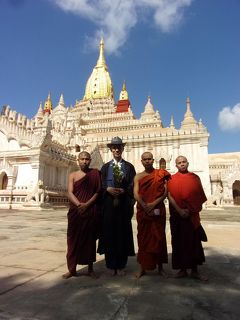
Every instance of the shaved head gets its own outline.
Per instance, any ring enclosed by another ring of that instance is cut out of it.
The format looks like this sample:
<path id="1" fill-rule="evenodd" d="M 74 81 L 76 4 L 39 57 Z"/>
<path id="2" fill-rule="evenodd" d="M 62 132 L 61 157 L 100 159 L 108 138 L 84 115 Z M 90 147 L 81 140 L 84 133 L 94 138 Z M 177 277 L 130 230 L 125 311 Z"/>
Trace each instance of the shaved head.
<path id="1" fill-rule="evenodd" d="M 91 157 L 90 153 L 86 152 L 87 151 L 83 151 L 79 153 L 78 158 L 79 159 L 83 157 L 85 157 L 91 159 Z"/>
<path id="2" fill-rule="evenodd" d="M 183 173 L 187 173 L 188 171 L 188 166 L 189 164 L 187 158 L 184 156 L 181 155 L 177 157 L 175 161 L 176 162 L 176 166 L 179 172 Z"/>
<path id="3" fill-rule="evenodd" d="M 145 152 L 141 155 L 141 159 L 148 158 L 153 158 L 153 154 L 150 152 Z"/>
<path id="4" fill-rule="evenodd" d="M 179 161 L 179 160 L 183 160 L 187 162 L 188 162 L 187 158 L 184 156 L 181 155 L 177 157 L 175 161 L 176 165 Z"/>

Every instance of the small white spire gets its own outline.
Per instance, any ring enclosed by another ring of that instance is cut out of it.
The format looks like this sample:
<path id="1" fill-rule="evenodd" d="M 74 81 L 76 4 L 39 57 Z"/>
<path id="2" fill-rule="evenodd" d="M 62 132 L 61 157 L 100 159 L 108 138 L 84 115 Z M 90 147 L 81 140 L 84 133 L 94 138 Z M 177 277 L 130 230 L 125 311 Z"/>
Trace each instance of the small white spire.
<path id="1" fill-rule="evenodd" d="M 64 106 L 65 106 L 64 99 L 64 97 L 62 93 L 60 96 L 59 103 L 57 104 Z"/>
<path id="2" fill-rule="evenodd" d="M 181 129 L 188 129 L 192 128 L 196 126 L 197 122 L 194 118 L 192 111 L 191 113 L 191 108 L 190 99 L 191 98 L 187 97 L 186 102 L 186 112 L 184 116 L 184 119 L 181 124 Z"/>
<path id="3" fill-rule="evenodd" d="M 35 118 L 42 119 L 43 117 L 43 112 L 42 101 L 40 101 L 40 104 L 37 112 L 35 116 L 33 117 Z"/>
<path id="4" fill-rule="evenodd" d="M 173 115 L 171 115 L 170 126 L 170 128 L 175 128 Z"/>

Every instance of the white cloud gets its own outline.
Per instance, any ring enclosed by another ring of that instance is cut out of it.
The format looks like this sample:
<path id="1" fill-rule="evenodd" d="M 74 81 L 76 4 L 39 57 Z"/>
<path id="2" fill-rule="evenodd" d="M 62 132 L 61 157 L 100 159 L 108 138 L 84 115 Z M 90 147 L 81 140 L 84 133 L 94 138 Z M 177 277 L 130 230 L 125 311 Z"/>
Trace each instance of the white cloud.
<path id="1" fill-rule="evenodd" d="M 93 38 L 94 46 L 99 42 L 100 36 L 104 37 L 106 50 L 110 53 L 116 52 L 126 41 L 130 31 L 141 19 L 147 16 L 149 21 L 153 21 L 162 32 L 169 32 L 182 20 L 184 7 L 190 6 L 193 0 L 51 0 L 58 6 L 65 11 L 71 12 L 91 21 L 96 25 L 97 29 Z"/>
<path id="2" fill-rule="evenodd" d="M 226 131 L 240 131 L 240 103 L 238 103 L 233 107 L 232 108 L 228 106 L 223 108 L 219 113 L 218 118 L 218 122 L 221 129 L 221 130 Z"/>

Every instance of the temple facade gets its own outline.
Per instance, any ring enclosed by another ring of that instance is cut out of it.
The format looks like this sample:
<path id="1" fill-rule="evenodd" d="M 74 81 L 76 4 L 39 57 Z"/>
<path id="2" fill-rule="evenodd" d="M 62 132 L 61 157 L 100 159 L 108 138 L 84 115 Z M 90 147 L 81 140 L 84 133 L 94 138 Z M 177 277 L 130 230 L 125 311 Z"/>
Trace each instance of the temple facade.
<path id="1" fill-rule="evenodd" d="M 120 136 L 126 144 L 123 157 L 134 165 L 137 171 L 142 171 L 141 154 L 146 151 L 152 152 L 155 159 L 155 168 L 165 168 L 172 173 L 176 173 L 175 158 L 179 155 L 186 155 L 190 164 L 189 169 L 199 175 L 202 181 L 205 192 L 209 197 L 219 183 L 228 191 L 229 203 L 233 203 L 231 196 L 232 185 L 230 180 L 223 185 L 221 179 L 215 180 L 211 179 L 212 157 L 209 165 L 208 145 L 209 135 L 208 131 L 201 121 L 194 118 L 189 97 L 186 98 L 186 104 L 182 110 L 182 120 L 180 128 L 175 128 L 173 116 L 166 127 L 162 122 L 160 112 L 154 108 L 151 102 L 151 98 L 147 96 L 146 103 L 138 120 L 132 110 L 127 89 L 124 82 L 117 102 L 115 100 L 113 86 L 104 55 L 104 43 L 101 39 L 98 60 L 86 84 L 85 92 L 82 100 L 77 101 L 72 108 L 65 105 L 63 93 L 60 97 L 55 108 L 49 93 L 45 103 L 40 105 L 35 116 L 31 120 L 13 110 L 8 106 L 3 106 L 0 118 L 0 208 L 39 208 L 66 205 L 67 201 L 66 193 L 67 187 L 67 179 L 70 172 L 77 169 L 76 159 L 79 151 L 88 151 L 92 156 L 91 166 L 99 168 L 106 162 L 111 159 L 111 153 L 107 147 L 113 136 Z M 240 164 L 240 158 L 236 165 Z"/>

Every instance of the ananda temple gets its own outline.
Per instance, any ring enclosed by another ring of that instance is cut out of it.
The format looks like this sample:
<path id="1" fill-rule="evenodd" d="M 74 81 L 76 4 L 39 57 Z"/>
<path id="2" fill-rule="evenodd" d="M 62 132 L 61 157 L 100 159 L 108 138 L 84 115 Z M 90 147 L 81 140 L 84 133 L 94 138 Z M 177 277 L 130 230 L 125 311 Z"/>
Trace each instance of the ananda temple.
<path id="1" fill-rule="evenodd" d="M 165 168 L 171 173 L 176 173 L 175 158 L 179 155 L 186 155 L 190 164 L 189 169 L 199 175 L 208 198 L 209 205 L 235 205 L 240 203 L 240 153 L 208 154 L 209 133 L 203 122 L 195 119 L 189 96 L 186 99 L 186 105 L 182 107 L 182 122 L 179 128 L 175 128 L 173 116 L 169 118 L 171 123 L 163 124 L 160 111 L 155 109 L 151 102 L 151 98 L 147 97 L 140 118 L 136 118 L 131 107 L 129 95 L 125 82 L 119 95 L 117 100 L 114 94 L 114 89 L 104 54 L 104 43 L 101 39 L 98 60 L 86 83 L 85 92 L 82 100 L 76 101 L 75 106 L 65 106 L 63 93 L 55 106 L 50 94 L 46 93 L 47 100 L 40 105 L 34 117 L 30 119 L 14 110 L 8 105 L 2 107 L 0 118 L 0 208 L 43 208 L 67 205 L 67 182 L 69 173 L 77 168 L 77 156 L 80 151 L 88 151 L 92 157 L 91 167 L 101 168 L 102 164 L 111 159 L 111 153 L 107 146 L 113 137 L 118 136 L 126 143 L 123 157 L 134 165 L 137 172 L 142 171 L 141 154 L 146 151 L 153 152 L 156 168 Z"/>

